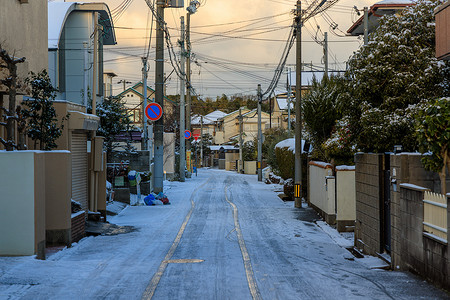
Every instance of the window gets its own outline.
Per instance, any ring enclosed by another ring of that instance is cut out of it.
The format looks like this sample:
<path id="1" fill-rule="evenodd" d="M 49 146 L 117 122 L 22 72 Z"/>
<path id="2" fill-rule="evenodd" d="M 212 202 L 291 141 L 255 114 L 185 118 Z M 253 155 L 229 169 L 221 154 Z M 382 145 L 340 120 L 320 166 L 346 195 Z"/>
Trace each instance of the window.
<path id="1" fill-rule="evenodd" d="M 139 109 L 131 109 L 127 111 L 130 117 L 131 122 L 135 124 L 141 123 L 142 121 L 141 114 L 141 110 Z"/>

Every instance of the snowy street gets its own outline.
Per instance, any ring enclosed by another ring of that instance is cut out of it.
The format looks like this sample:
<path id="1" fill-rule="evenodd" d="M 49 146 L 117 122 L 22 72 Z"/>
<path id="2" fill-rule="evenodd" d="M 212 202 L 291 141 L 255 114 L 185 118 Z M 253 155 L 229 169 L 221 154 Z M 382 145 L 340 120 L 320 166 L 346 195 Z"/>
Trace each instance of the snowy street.
<path id="1" fill-rule="evenodd" d="M 118 215 L 107 219 L 111 223 L 123 226 L 132 226 L 137 229 L 130 233 L 108 236 L 87 237 L 72 247 L 53 254 L 45 261 L 37 260 L 33 257 L 0 257 L 0 299 L 226 299 L 446 299 L 449 295 L 416 277 L 408 273 L 371 269 L 367 259 L 358 259 L 338 243 L 345 243 L 332 238 L 334 230 L 321 222 L 315 223 L 320 218 L 309 208 L 295 209 L 292 202 L 282 202 L 274 191 L 282 187 L 258 182 L 256 175 L 242 175 L 226 171 L 200 169 L 199 174 L 183 182 L 165 182 L 165 191 L 172 205 L 142 206 L 129 206 Z"/>

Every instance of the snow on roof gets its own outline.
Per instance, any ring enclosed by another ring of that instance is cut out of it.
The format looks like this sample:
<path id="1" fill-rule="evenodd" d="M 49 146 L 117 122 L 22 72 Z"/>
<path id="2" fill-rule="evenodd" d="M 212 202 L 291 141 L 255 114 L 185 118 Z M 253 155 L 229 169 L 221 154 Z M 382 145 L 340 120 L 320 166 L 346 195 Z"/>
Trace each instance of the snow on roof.
<path id="1" fill-rule="evenodd" d="M 277 96 L 276 100 L 281 111 L 282 110 L 287 110 L 288 108 L 288 103 L 287 98 L 278 98 Z"/>
<path id="2" fill-rule="evenodd" d="M 295 138 L 290 138 L 280 142 L 275 145 L 275 148 L 288 148 L 288 150 L 291 150 L 294 154 L 295 152 Z M 305 140 L 302 140 L 301 149 L 302 147 L 302 153 L 305 153 L 303 149 L 305 144 Z"/>
<path id="3" fill-rule="evenodd" d="M 203 123 L 204 125 L 213 124 L 220 118 L 221 118 L 227 115 L 227 114 L 219 110 L 214 111 L 204 116 L 203 117 Z M 191 124 L 195 124 L 200 125 L 201 121 L 201 116 L 199 115 L 197 115 L 193 117 L 191 121 Z"/>
<path id="4" fill-rule="evenodd" d="M 207 118 L 212 120 L 217 121 L 217 119 L 221 118 L 227 114 L 219 110 L 217 110 L 215 111 L 210 113 L 205 116 Z"/>
<path id="5" fill-rule="evenodd" d="M 215 151 L 219 151 L 220 149 L 227 150 L 235 150 L 240 148 L 236 145 L 237 146 L 229 145 L 212 145 L 208 147 L 211 149 L 209 150 Z"/>
<path id="6" fill-rule="evenodd" d="M 395 4 L 411 4 L 415 3 L 411 0 L 385 0 L 378 2 L 373 5 L 378 5 Z"/>

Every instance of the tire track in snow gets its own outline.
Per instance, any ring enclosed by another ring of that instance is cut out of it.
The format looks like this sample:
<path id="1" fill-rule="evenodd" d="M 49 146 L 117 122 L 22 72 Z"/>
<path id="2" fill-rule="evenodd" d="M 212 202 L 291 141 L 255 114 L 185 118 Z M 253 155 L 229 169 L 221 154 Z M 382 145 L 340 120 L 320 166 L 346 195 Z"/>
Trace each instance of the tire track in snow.
<path id="1" fill-rule="evenodd" d="M 211 177 L 202 184 L 194 190 L 190 197 L 191 207 L 183 222 L 179 231 L 172 245 L 169 250 L 164 259 L 161 263 L 157 271 L 143 293 L 142 299 L 152 299 L 159 283 L 169 262 L 176 250 L 181 240 L 181 238 L 184 232 L 193 212 L 195 208 L 195 203 L 193 199 L 199 189 L 200 189 L 210 181 L 213 178 Z"/>
<path id="2" fill-rule="evenodd" d="M 228 199 L 227 190 L 227 185 L 224 189 L 225 195 L 225 199 L 230 205 L 232 207 L 234 223 L 239 245 L 241 251 L 245 269 L 248 285 L 253 299 L 262 299 L 258 287 L 254 274 L 249 254 L 247 250 L 240 226 L 238 216 L 238 210 L 236 205 Z"/>

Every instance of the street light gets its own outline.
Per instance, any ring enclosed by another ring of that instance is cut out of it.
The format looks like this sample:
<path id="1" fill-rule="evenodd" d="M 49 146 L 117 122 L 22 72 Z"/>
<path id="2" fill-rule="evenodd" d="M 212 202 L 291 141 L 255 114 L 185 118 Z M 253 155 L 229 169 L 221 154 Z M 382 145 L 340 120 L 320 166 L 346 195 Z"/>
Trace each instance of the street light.
<path id="1" fill-rule="evenodd" d="M 186 96 L 186 129 L 191 131 L 191 86 L 192 88 L 191 81 L 191 55 L 190 32 L 190 16 L 196 12 L 198 7 L 200 7 L 200 2 L 196 0 L 192 0 L 187 8 L 188 14 L 187 12 L 186 27 L 186 54 L 187 52 L 186 59 L 186 79 L 187 83 Z M 190 140 L 186 140 L 186 149 L 191 151 L 191 145 Z"/>
<path id="2" fill-rule="evenodd" d="M 188 13 L 193 14 L 198 10 L 196 9 L 200 6 L 200 2 L 196 0 L 192 0 L 194 1 L 191 1 L 189 6 L 187 8 Z"/>

